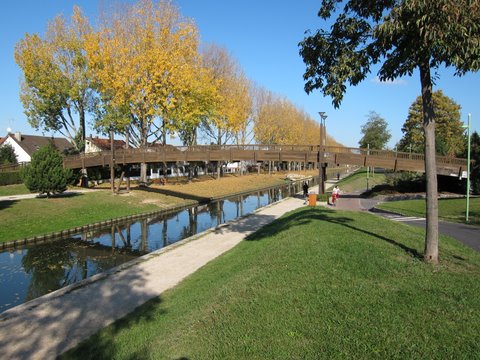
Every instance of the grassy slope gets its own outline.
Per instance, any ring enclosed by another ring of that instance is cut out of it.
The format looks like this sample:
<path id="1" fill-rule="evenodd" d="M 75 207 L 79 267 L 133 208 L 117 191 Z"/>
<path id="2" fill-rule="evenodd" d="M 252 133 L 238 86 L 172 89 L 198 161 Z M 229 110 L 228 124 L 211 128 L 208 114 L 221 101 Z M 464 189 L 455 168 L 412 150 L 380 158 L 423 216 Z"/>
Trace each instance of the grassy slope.
<path id="1" fill-rule="evenodd" d="M 423 263 L 419 257 L 423 247 L 423 230 L 379 218 L 366 213 L 336 212 L 320 208 L 302 208 L 265 227 L 228 253 L 213 261 L 161 297 L 142 306 L 125 318 L 106 328 L 66 356 L 73 359 L 115 358 L 120 359 L 147 358 L 170 359 L 312 359 L 353 358 L 357 359 L 412 358 L 445 358 L 468 359 L 478 357 L 480 347 L 480 255 L 443 236 L 440 243 L 441 265 L 433 266 Z"/>
<path id="2" fill-rule="evenodd" d="M 232 176 L 216 180 L 211 180 L 181 185 L 170 185 L 147 191 L 135 190 L 128 194 L 114 195 L 107 189 L 75 195 L 75 196 L 7 201 L 0 201 L 0 210 L 2 225 L 0 229 L 0 242 L 14 240 L 61 230 L 109 219 L 128 215 L 157 210 L 201 199 L 226 195 L 232 193 L 269 186 L 284 184 L 283 175 L 270 176 L 266 175 L 250 175 L 239 177 Z"/>
<path id="3" fill-rule="evenodd" d="M 366 176 L 367 174 L 366 170 L 359 170 L 353 174 L 339 181 L 338 185 L 341 190 L 347 193 L 359 190 L 367 190 L 367 180 Z M 385 183 L 385 175 L 382 173 L 377 173 L 373 174 L 370 171 L 368 184 L 369 188 L 371 188 L 376 185 Z"/>
<path id="4" fill-rule="evenodd" d="M 439 199 L 439 218 L 449 221 L 462 223 L 465 222 L 466 203 L 466 199 Z M 426 206 L 424 198 L 421 200 L 393 201 L 380 204 L 376 207 L 409 216 L 425 217 Z M 480 197 L 470 199 L 469 223 L 476 225 L 480 225 Z"/>
<path id="5" fill-rule="evenodd" d="M 0 186 L 0 196 L 7 196 L 23 194 L 28 194 L 30 193 L 28 189 L 26 188 L 24 184 L 16 184 L 14 185 L 8 185 Z"/>

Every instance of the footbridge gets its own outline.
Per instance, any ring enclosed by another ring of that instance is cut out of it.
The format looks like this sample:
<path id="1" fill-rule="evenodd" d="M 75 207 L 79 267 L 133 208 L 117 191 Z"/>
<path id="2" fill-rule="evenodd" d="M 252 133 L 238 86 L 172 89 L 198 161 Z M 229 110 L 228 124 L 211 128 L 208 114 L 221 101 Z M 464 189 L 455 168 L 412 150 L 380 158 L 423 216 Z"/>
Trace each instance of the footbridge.
<path id="1" fill-rule="evenodd" d="M 121 165 L 145 163 L 202 162 L 231 162 L 240 161 L 263 162 L 297 162 L 316 165 L 320 163 L 324 167 L 328 165 L 352 165 L 376 167 L 397 171 L 402 170 L 420 172 L 425 172 L 424 155 L 420 154 L 381 150 L 364 149 L 343 147 L 300 145 L 214 145 L 176 146 L 158 146 L 143 148 L 120 149 L 113 152 L 106 151 L 68 156 L 64 157 L 63 162 L 65 168 L 77 169 L 101 166 Z M 437 175 L 460 176 L 467 168 L 467 160 L 453 157 L 436 156 Z"/>

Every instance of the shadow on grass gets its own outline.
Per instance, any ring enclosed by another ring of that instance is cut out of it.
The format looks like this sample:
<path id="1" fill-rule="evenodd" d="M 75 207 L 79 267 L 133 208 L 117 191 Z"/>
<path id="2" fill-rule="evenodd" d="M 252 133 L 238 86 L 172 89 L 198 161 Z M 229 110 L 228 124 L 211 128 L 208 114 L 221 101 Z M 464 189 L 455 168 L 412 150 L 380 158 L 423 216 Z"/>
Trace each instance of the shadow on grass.
<path id="1" fill-rule="evenodd" d="M 17 202 L 19 201 L 17 200 L 2 200 L 4 201 L 0 201 L 0 211 L 11 207 Z"/>
<path id="2" fill-rule="evenodd" d="M 171 190 L 154 188 L 144 187 L 139 186 L 135 189 L 138 191 L 143 191 L 152 193 L 156 193 L 174 197 L 190 200 L 194 200 L 200 204 L 205 204 L 211 201 L 212 200 L 208 197 L 202 197 L 190 194 L 180 192 Z"/>
<path id="3" fill-rule="evenodd" d="M 419 253 L 416 249 L 407 246 L 393 239 L 384 236 L 373 230 L 367 230 L 354 225 L 356 221 L 352 218 L 343 216 L 332 216 L 334 213 L 330 210 L 320 208 L 316 207 L 317 208 L 310 208 L 294 212 L 281 218 L 274 222 L 265 226 L 246 238 L 247 241 L 259 241 L 269 236 L 272 236 L 293 227 L 306 224 L 315 221 L 324 221 L 343 226 L 348 228 L 376 238 L 386 242 L 399 248 L 409 255 L 417 259 L 423 259 L 423 255 Z"/>
<path id="4" fill-rule="evenodd" d="M 125 329 L 133 328 L 138 324 L 154 321 L 155 316 L 166 314 L 165 310 L 159 310 L 159 305 L 162 301 L 160 296 L 152 299 L 137 308 L 131 313 L 112 324 L 106 329 L 107 335 L 101 336 L 95 336 L 82 342 L 76 347 L 58 357 L 58 359 L 106 359 L 117 358 L 119 351 L 113 341 L 117 335 Z M 136 360 L 151 359 L 150 353 L 148 349 L 142 348 L 129 355 L 126 359 Z"/>

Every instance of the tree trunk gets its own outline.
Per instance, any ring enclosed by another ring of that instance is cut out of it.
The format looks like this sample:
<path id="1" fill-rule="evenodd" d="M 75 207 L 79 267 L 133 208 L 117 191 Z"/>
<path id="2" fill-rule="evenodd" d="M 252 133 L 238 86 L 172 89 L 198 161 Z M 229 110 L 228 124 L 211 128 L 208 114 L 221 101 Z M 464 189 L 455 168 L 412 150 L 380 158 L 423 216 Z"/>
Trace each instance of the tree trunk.
<path id="1" fill-rule="evenodd" d="M 436 166 L 435 139 L 435 117 L 432 96 L 432 86 L 429 61 L 426 59 L 419 65 L 422 90 L 422 96 L 423 114 L 424 120 L 423 124 L 425 137 L 425 162 L 426 184 L 426 231 L 424 257 L 425 262 L 438 263 L 438 196 Z"/>
<path id="2" fill-rule="evenodd" d="M 142 185 L 146 185 L 147 181 L 147 164 L 143 162 L 140 165 L 140 182 Z"/>

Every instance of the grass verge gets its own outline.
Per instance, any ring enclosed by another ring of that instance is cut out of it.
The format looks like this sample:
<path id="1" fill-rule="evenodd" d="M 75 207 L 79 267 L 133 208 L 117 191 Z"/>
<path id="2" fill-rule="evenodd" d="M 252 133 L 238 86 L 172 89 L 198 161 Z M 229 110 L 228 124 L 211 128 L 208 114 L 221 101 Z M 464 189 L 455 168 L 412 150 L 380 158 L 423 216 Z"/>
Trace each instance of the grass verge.
<path id="1" fill-rule="evenodd" d="M 254 234 L 231 251 L 209 263 L 173 289 L 140 307 L 128 316 L 106 328 L 64 355 L 62 359 L 87 359 L 104 358 L 127 359 L 311 359 L 458 358 L 467 359 L 479 357 L 480 344 L 480 255 L 449 238 L 441 236 L 440 244 L 441 264 L 437 266 L 425 264 L 420 255 L 423 248 L 423 230 L 366 214 L 306 207 L 290 213 Z"/>
<path id="2" fill-rule="evenodd" d="M 426 199 L 421 199 L 419 200 L 410 200 L 386 202 L 375 206 L 378 208 L 399 213 L 406 216 L 425 217 L 426 205 Z M 439 199 L 439 218 L 448 221 L 461 223 L 465 223 L 466 205 L 466 199 Z M 480 197 L 470 198 L 469 223 L 473 225 L 480 225 Z"/>
<path id="3" fill-rule="evenodd" d="M 27 194 L 31 193 L 29 191 L 24 184 L 17 184 L 13 185 L 8 185 L 0 186 L 0 196 L 9 196 L 16 195 Z"/>

